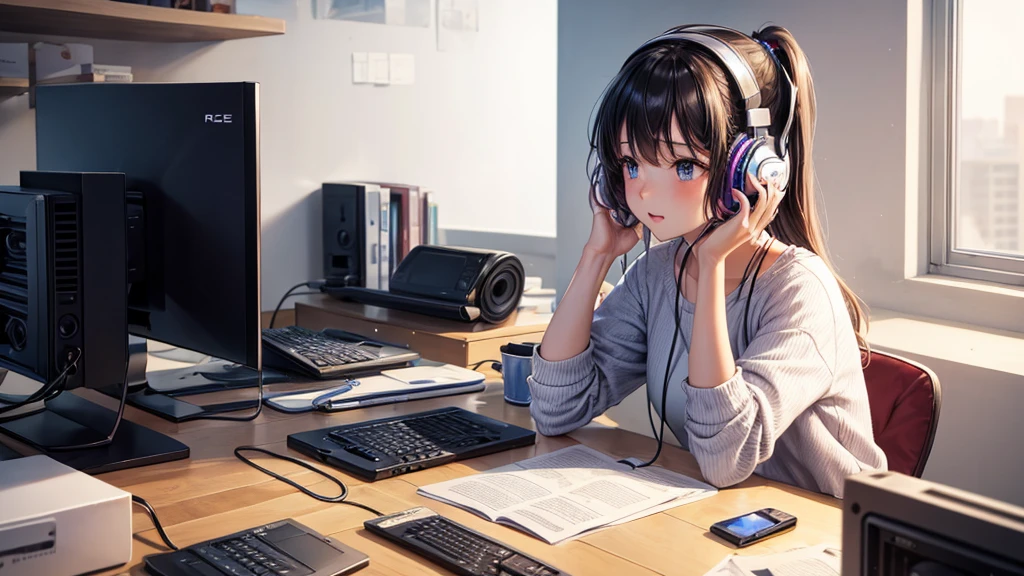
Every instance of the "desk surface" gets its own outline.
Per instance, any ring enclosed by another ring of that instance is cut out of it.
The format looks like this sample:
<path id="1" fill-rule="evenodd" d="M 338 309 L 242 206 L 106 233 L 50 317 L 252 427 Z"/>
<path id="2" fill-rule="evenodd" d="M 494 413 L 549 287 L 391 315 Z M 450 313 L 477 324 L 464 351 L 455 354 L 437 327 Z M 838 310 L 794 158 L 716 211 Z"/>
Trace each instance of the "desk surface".
<path id="1" fill-rule="evenodd" d="M 362 523 L 373 515 L 357 507 L 319 502 L 237 460 L 232 453 L 237 445 L 255 445 L 311 461 L 286 447 L 286 437 L 289 433 L 454 405 L 528 428 L 533 426 L 527 409 L 504 403 L 500 381 L 489 379 L 487 389 L 479 393 L 430 399 L 329 414 L 283 414 L 267 408 L 255 422 L 245 423 L 211 421 L 174 424 L 128 406 L 127 418 L 173 436 L 191 447 L 191 459 L 104 474 L 99 478 L 149 500 L 174 543 L 183 546 L 288 517 L 365 552 L 372 559 L 361 575 L 451 574 L 363 530 Z M 535 445 L 369 483 L 333 469 L 327 470 L 350 486 L 349 498 L 387 513 L 423 505 L 538 557 L 577 576 L 609 574 L 663 574 L 702 575 L 735 549 L 709 534 L 709 526 L 716 521 L 764 507 L 774 507 L 798 516 L 796 530 L 742 550 L 740 554 L 761 554 L 821 543 L 841 544 L 841 508 L 838 500 L 756 477 L 711 498 L 665 511 L 555 546 L 416 493 L 417 487 L 486 470 L 580 442 L 617 458 L 651 455 L 655 443 L 650 438 L 602 425 L 590 425 L 567 436 L 547 438 L 539 435 Z M 149 517 L 138 506 L 133 509 L 133 557 L 130 564 L 101 574 L 144 574 L 143 556 L 166 551 Z M 256 461 L 319 492 L 334 494 L 335 487 L 320 477 L 290 463 L 251 454 Z M 701 479 L 696 459 L 682 449 L 666 445 L 658 465 Z M 115 400 L 89 391 L 77 392 L 91 400 L 115 409 Z M 219 398 L 203 397 L 203 404 L 223 399 Z"/>

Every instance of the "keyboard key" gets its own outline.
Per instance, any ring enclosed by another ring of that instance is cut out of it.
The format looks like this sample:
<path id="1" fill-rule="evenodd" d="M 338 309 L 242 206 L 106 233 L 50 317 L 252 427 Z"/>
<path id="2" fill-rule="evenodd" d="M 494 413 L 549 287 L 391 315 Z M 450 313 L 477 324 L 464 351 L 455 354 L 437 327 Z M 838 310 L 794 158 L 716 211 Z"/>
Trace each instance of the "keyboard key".
<path id="1" fill-rule="evenodd" d="M 201 560 L 197 559 L 191 561 L 186 564 L 187 568 L 193 571 L 199 576 L 223 576 L 223 573 Z"/>
<path id="2" fill-rule="evenodd" d="M 260 526 L 215 540 L 199 543 L 177 552 L 152 555 L 146 558 L 146 572 L 158 576 L 311 576 L 315 571 L 308 566 L 331 566 L 338 569 L 348 566 L 344 573 L 365 566 L 368 561 L 366 556 L 341 544 L 321 545 L 314 553 L 301 546 L 289 547 L 298 539 L 314 540 L 318 542 L 326 542 L 324 537 L 291 520 L 286 520 Z M 328 548 L 335 548 L 337 553 L 332 556 Z"/>
<path id="3" fill-rule="evenodd" d="M 360 343 L 346 342 L 321 333 L 297 326 L 290 326 L 281 328 L 264 329 L 262 333 L 265 342 L 279 351 L 284 351 L 297 360 L 301 358 L 308 362 L 311 370 L 316 370 L 321 376 L 335 372 L 335 368 L 340 368 L 355 364 L 376 361 L 383 357 L 362 347 Z"/>
<path id="4" fill-rule="evenodd" d="M 199 555 L 222 571 L 233 576 L 249 576 L 249 572 L 242 566 L 226 555 L 221 551 L 211 546 L 204 546 L 195 550 Z"/>
<path id="5" fill-rule="evenodd" d="M 465 574 L 495 576 L 568 576 L 555 568 L 521 554 L 499 542 L 488 537 L 474 532 L 455 522 L 435 514 L 423 507 L 381 518 L 367 521 L 363 524 L 367 529 L 419 554 L 432 558 L 446 568 Z"/>

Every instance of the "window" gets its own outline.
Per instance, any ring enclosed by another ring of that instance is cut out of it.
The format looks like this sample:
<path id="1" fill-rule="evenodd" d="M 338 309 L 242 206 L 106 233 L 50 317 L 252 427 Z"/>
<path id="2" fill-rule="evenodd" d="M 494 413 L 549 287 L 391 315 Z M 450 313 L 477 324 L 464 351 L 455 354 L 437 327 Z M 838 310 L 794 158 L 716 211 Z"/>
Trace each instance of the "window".
<path id="1" fill-rule="evenodd" d="M 930 272 L 1024 286 L 1024 110 L 1024 66 L 1007 64 L 1016 61 L 1019 50 L 1019 31 L 1024 24 L 1024 3 L 1020 0 L 934 0 L 931 77 L 932 88 L 931 153 Z"/>

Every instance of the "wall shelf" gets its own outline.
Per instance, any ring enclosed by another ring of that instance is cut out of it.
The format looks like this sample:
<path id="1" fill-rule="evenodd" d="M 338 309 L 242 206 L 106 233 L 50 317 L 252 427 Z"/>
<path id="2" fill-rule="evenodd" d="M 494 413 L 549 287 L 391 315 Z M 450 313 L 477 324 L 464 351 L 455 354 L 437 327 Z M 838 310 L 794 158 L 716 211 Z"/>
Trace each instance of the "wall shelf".
<path id="1" fill-rule="evenodd" d="M 2 100 L 29 92 L 29 80 L 22 78 L 4 78 L 0 77 L 0 100 Z"/>
<path id="2" fill-rule="evenodd" d="M 0 31 L 47 35 L 152 42 L 188 42 L 215 41 L 284 34 L 286 23 L 282 20 L 258 16 L 199 12 L 125 3 L 111 0 L 0 0 Z"/>

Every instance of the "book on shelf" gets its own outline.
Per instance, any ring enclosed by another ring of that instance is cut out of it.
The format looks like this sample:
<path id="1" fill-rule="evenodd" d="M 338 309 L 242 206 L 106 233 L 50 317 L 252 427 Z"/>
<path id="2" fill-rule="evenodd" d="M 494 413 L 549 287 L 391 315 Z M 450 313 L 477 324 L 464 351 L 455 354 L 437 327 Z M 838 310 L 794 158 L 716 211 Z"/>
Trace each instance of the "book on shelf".
<path id="1" fill-rule="evenodd" d="M 422 210 L 421 214 L 422 224 L 422 240 L 424 244 L 433 245 L 437 245 L 439 242 L 437 224 L 437 205 L 434 199 L 434 192 L 431 190 L 422 190 Z"/>
<path id="2" fill-rule="evenodd" d="M 36 81 L 39 85 L 53 84 L 80 83 L 129 83 L 133 81 L 133 74 L 100 74 L 90 73 L 88 74 L 82 74 L 53 77 Z"/>
<path id="3" fill-rule="evenodd" d="M 88 63 L 81 63 L 59 70 L 57 70 L 40 79 L 47 79 L 92 74 L 108 76 L 124 76 L 131 77 L 132 73 L 132 66 Z"/>

